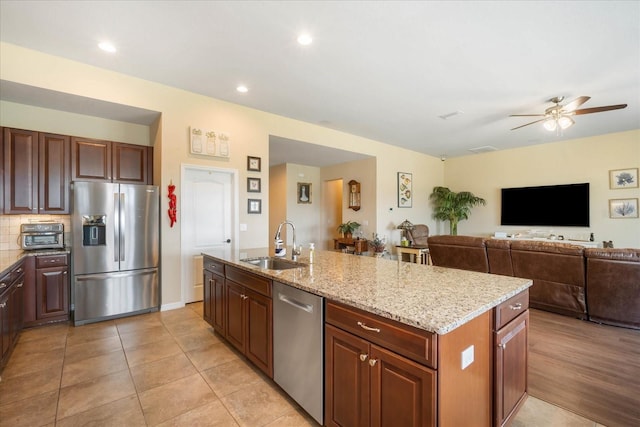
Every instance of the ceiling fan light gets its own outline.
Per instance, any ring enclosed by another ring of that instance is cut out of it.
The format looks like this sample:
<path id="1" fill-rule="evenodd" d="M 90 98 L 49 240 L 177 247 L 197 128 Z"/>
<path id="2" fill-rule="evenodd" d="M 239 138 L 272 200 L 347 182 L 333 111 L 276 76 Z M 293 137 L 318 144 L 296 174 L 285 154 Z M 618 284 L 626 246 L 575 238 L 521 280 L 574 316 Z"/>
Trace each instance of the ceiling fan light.
<path id="1" fill-rule="evenodd" d="M 571 126 L 575 123 L 573 119 L 567 116 L 563 116 L 558 119 L 558 124 L 562 130 L 566 129 Z"/>
<path id="2" fill-rule="evenodd" d="M 544 128 L 549 131 L 553 131 L 556 130 L 557 124 L 555 119 L 554 118 L 550 118 L 546 120 L 545 120 L 543 124 Z"/>

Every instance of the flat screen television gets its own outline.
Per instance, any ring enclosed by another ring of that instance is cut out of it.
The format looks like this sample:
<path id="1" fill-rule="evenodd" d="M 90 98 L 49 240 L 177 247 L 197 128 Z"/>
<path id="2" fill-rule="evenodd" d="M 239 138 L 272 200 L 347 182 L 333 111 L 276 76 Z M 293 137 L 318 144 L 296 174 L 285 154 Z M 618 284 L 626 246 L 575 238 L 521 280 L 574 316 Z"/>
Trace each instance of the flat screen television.
<path id="1" fill-rule="evenodd" d="M 589 203 L 589 183 L 512 188 L 503 188 L 501 202 L 501 225 L 528 226 L 557 226 L 586 227 L 590 226 Z"/>

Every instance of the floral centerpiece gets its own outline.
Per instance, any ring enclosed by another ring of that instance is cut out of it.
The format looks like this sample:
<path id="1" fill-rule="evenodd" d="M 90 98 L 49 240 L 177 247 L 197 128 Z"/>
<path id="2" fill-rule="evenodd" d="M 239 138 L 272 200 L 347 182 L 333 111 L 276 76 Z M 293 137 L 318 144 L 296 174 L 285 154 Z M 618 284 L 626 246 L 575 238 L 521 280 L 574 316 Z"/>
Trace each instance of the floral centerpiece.
<path id="1" fill-rule="evenodd" d="M 373 233 L 372 235 L 372 239 L 368 241 L 368 244 L 372 250 L 376 253 L 381 253 L 385 250 L 386 244 L 385 238 L 381 238 L 377 233 Z"/>

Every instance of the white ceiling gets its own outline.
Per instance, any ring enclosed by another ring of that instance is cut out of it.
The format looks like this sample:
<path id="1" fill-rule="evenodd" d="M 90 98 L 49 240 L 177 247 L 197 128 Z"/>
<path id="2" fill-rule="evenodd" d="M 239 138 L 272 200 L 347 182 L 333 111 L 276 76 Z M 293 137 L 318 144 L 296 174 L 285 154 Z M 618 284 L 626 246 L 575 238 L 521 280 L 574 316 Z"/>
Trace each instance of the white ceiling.
<path id="1" fill-rule="evenodd" d="M 0 0 L 0 37 L 3 41 L 221 99 L 433 155 L 451 157 L 473 154 L 470 149 L 488 147 L 500 150 L 640 128 L 640 1 L 408 1 L 12 1 Z M 561 135 L 545 131 L 539 123 L 513 131 L 509 129 L 527 123 L 527 118 L 507 117 L 511 114 L 543 113 L 551 97 L 560 95 L 568 101 L 582 95 L 592 96 L 584 108 L 627 103 L 626 109 L 574 117 L 576 124 Z M 38 97 L 21 94 L 20 87 L 3 82 L 0 91 L 1 99 Z M 104 54 L 96 44 L 107 38 L 119 48 L 115 55 Z M 295 38 L 304 30 L 315 38 L 311 46 L 299 46 Z M 249 87 L 245 95 L 234 90 L 239 83 Z M 304 157 L 304 144 L 294 151 Z M 438 117 L 460 112 L 445 119 Z"/>

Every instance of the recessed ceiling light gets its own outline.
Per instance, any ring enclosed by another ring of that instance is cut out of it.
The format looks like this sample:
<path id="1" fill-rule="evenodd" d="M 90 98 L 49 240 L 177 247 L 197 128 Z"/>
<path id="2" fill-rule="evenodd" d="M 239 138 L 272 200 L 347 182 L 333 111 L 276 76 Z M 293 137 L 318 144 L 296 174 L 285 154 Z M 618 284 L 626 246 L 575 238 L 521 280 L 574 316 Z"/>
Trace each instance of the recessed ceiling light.
<path id="1" fill-rule="evenodd" d="M 115 53 L 116 52 L 116 48 L 115 47 L 112 43 L 105 41 L 98 44 L 98 47 L 104 51 L 111 53 Z"/>
<path id="2" fill-rule="evenodd" d="M 306 34 L 301 34 L 297 39 L 298 43 L 304 46 L 309 45 L 311 44 L 313 40 L 311 36 L 310 35 L 305 33 Z"/>
<path id="3" fill-rule="evenodd" d="M 238 85 L 240 86 L 237 86 L 236 90 L 241 93 L 246 93 L 248 92 L 248 88 L 247 87 L 243 85 Z"/>

